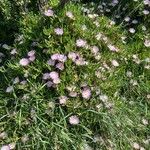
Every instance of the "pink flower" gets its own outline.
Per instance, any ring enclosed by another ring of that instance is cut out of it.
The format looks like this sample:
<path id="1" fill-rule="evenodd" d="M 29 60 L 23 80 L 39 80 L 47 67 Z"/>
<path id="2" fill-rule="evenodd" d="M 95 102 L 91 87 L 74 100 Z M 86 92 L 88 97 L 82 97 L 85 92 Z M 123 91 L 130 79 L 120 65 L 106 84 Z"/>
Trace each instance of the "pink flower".
<path id="1" fill-rule="evenodd" d="M 60 96 L 59 98 L 59 102 L 61 105 L 65 105 L 68 99 L 66 96 Z"/>
<path id="2" fill-rule="evenodd" d="M 77 41 L 76 39 L 76 43 L 77 47 L 84 47 L 88 44 L 87 43 L 86 41 L 82 39 L 78 39 Z"/>
<path id="3" fill-rule="evenodd" d="M 70 59 L 73 61 L 75 61 L 75 60 L 77 56 L 77 54 L 73 52 L 69 52 L 68 57 Z"/>
<path id="4" fill-rule="evenodd" d="M 91 52 L 95 55 L 99 52 L 99 48 L 97 46 L 93 46 L 91 49 Z"/>
<path id="5" fill-rule="evenodd" d="M 1 147 L 1 150 L 10 150 L 10 149 L 9 145 L 5 145 Z"/>
<path id="6" fill-rule="evenodd" d="M 64 70 L 64 64 L 62 63 L 57 63 L 56 65 L 56 69 L 57 68 L 60 70 Z"/>
<path id="7" fill-rule="evenodd" d="M 63 62 L 65 62 L 67 59 L 68 58 L 64 55 L 63 54 L 59 54 L 58 57 L 58 61 Z"/>
<path id="8" fill-rule="evenodd" d="M 54 16 L 54 14 L 53 10 L 49 9 L 45 11 L 44 14 L 46 16 L 50 17 Z"/>
<path id="9" fill-rule="evenodd" d="M 57 36 L 58 35 L 63 35 L 63 33 L 64 33 L 62 28 L 58 28 L 54 29 L 54 30 Z"/>
<path id="10" fill-rule="evenodd" d="M 28 52 L 28 56 L 30 57 L 35 55 L 35 51 L 33 50 L 32 50 Z"/>
<path id="11" fill-rule="evenodd" d="M 82 91 L 82 97 L 85 99 L 90 99 L 91 95 L 91 91 L 90 88 L 86 87 L 84 87 Z"/>
<path id="12" fill-rule="evenodd" d="M 150 6 L 150 1 L 148 0 L 144 0 L 144 4 Z"/>
<path id="13" fill-rule="evenodd" d="M 58 56 L 59 54 L 57 52 L 55 55 L 54 53 L 51 57 L 52 60 L 58 60 Z"/>
<path id="14" fill-rule="evenodd" d="M 60 82 L 60 78 L 55 78 L 57 79 L 53 79 L 53 83 L 55 84 L 59 84 Z"/>
<path id="15" fill-rule="evenodd" d="M 149 11 L 147 10 L 143 10 L 143 14 L 146 15 L 150 14 L 149 13 Z"/>
<path id="16" fill-rule="evenodd" d="M 49 59 L 47 62 L 48 65 L 54 66 L 55 64 L 55 60 Z"/>
<path id="17" fill-rule="evenodd" d="M 69 122 L 70 124 L 75 125 L 79 124 L 79 118 L 75 115 L 73 115 L 69 117 Z"/>
<path id="18" fill-rule="evenodd" d="M 53 71 L 52 72 L 51 71 L 49 75 L 51 79 L 55 80 L 59 78 L 59 74 L 57 72 Z"/>
<path id="19" fill-rule="evenodd" d="M 34 55 L 29 57 L 29 61 L 33 62 L 35 60 L 35 56 Z"/>
<path id="20" fill-rule="evenodd" d="M 45 80 L 50 79 L 50 77 L 49 73 L 44 73 L 42 79 Z"/>
<path id="21" fill-rule="evenodd" d="M 85 61 L 78 53 L 71 52 L 68 54 L 68 58 L 70 58 L 75 64 L 79 66 L 80 65 L 86 65 L 89 63 Z"/>
<path id="22" fill-rule="evenodd" d="M 29 60 L 26 58 L 22 58 L 19 63 L 20 63 L 21 66 L 27 66 L 29 64 Z"/>
<path id="23" fill-rule="evenodd" d="M 67 59 L 67 57 L 65 55 L 56 53 L 57 54 L 53 54 L 51 57 L 52 60 L 57 60 L 61 62 L 65 62 Z"/>
<path id="24" fill-rule="evenodd" d="M 52 87 L 53 83 L 54 82 L 49 81 L 46 83 L 47 87 Z"/>

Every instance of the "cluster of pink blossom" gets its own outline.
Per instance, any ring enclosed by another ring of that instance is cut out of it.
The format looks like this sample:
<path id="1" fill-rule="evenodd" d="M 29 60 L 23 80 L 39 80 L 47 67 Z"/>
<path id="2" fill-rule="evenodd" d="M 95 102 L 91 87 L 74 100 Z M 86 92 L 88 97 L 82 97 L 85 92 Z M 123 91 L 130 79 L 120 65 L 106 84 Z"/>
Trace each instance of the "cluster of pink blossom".
<path id="1" fill-rule="evenodd" d="M 88 63 L 87 60 L 86 62 L 84 58 L 80 56 L 80 54 L 73 52 L 69 52 L 68 57 L 70 59 L 77 65 L 80 66 L 84 65 L 88 65 Z"/>
<path id="2" fill-rule="evenodd" d="M 50 57 L 52 58 L 48 60 L 47 63 L 47 64 L 51 66 L 56 66 L 54 67 L 60 70 L 64 70 L 64 62 L 66 62 L 67 58 L 68 57 L 62 54 L 57 53 L 55 54 L 54 54 Z"/>
<path id="3" fill-rule="evenodd" d="M 60 96 L 59 99 L 59 104 L 64 105 L 66 105 L 68 98 L 67 96 Z"/>
<path id="4" fill-rule="evenodd" d="M 89 100 L 91 97 L 91 91 L 90 87 L 87 86 L 87 84 L 83 84 L 85 85 L 81 86 L 82 90 L 81 88 L 81 94 L 83 99 Z M 73 115 L 69 117 L 69 122 L 71 125 L 75 125 L 79 124 L 79 119 L 77 115 Z M 68 92 L 69 90 L 69 96 L 72 97 L 76 97 L 78 95 L 76 91 L 75 92 L 76 88 L 75 86 L 69 86 L 70 87 L 67 87 Z M 63 106 L 66 105 L 68 99 L 69 99 L 68 97 L 63 95 L 64 96 L 61 96 L 57 99 L 59 99 L 59 104 Z"/>
<path id="5" fill-rule="evenodd" d="M 51 57 L 52 60 L 55 61 L 63 62 L 63 63 L 67 60 L 67 56 L 66 56 L 62 54 L 56 53 L 57 54 L 53 54 Z"/>
<path id="6" fill-rule="evenodd" d="M 61 80 L 60 81 L 59 74 L 55 71 L 53 71 L 49 73 L 44 73 L 42 78 L 45 82 L 46 81 L 47 88 L 48 87 L 54 87 L 58 84 L 59 84 Z"/>
<path id="7" fill-rule="evenodd" d="M 85 99 L 89 100 L 91 97 L 91 91 L 90 87 L 89 87 L 86 85 L 80 87 L 83 88 L 81 90 L 81 94 L 83 99 Z M 67 86 L 68 93 L 69 91 L 69 96 L 72 97 L 77 97 L 78 95 L 78 93 L 76 91 L 76 87 L 74 86 L 69 86 L 68 88 Z M 60 96 L 59 99 L 59 103 L 63 105 L 65 105 L 68 99 L 68 97 L 66 96 Z"/>
<path id="8" fill-rule="evenodd" d="M 26 58 L 22 58 L 19 62 L 19 63 L 21 66 L 25 66 L 30 65 L 28 64 L 34 61 L 36 57 L 35 56 L 35 52 L 36 51 L 32 50 L 30 51 L 29 51 L 27 55 L 29 56 Z"/>

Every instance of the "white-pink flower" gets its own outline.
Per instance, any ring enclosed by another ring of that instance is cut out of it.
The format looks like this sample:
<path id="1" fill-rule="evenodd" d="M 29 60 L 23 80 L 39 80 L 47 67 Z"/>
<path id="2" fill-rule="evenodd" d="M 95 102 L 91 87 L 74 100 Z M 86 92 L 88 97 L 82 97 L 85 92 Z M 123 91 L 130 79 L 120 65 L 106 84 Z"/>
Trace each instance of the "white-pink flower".
<path id="1" fill-rule="evenodd" d="M 58 35 L 63 35 L 63 33 L 64 33 L 62 28 L 58 28 L 54 29 L 54 30 L 57 36 Z"/>
<path id="2" fill-rule="evenodd" d="M 91 95 L 91 91 L 89 87 L 84 87 L 81 94 L 83 95 L 81 96 L 85 99 L 90 99 Z"/>
<path id="3" fill-rule="evenodd" d="M 55 84 L 59 84 L 61 82 L 60 78 L 56 78 L 54 79 L 53 80 L 54 85 Z"/>
<path id="4" fill-rule="evenodd" d="M 77 97 L 77 92 L 71 91 L 69 94 L 70 97 Z"/>
<path id="5" fill-rule="evenodd" d="M 62 54 L 58 54 L 58 56 L 57 60 L 61 62 L 65 62 L 67 59 L 67 57 L 66 56 Z"/>
<path id="6" fill-rule="evenodd" d="M 44 73 L 42 79 L 45 80 L 50 79 L 50 77 L 49 73 Z"/>
<path id="7" fill-rule="evenodd" d="M 57 63 L 56 65 L 56 69 L 57 68 L 60 70 L 64 70 L 64 64 L 60 62 L 61 63 Z"/>
<path id="8" fill-rule="evenodd" d="M 99 52 L 99 48 L 97 46 L 93 46 L 91 49 L 91 52 L 95 55 Z"/>
<path id="9" fill-rule="evenodd" d="M 118 48 L 111 44 L 108 44 L 107 47 L 108 47 L 110 51 L 117 52 L 119 51 Z"/>
<path id="10" fill-rule="evenodd" d="M 72 13 L 73 12 L 68 11 L 67 13 L 66 11 L 66 16 L 70 18 L 71 19 L 75 18 L 74 17 Z"/>
<path id="11" fill-rule="evenodd" d="M 20 80 L 19 77 L 17 77 L 13 80 L 13 84 L 15 84 L 19 83 Z"/>
<path id="12" fill-rule="evenodd" d="M 133 147 L 135 150 L 139 150 L 140 149 L 140 145 L 138 143 L 134 142 L 133 145 Z"/>
<path id="13" fill-rule="evenodd" d="M 69 52 L 68 57 L 70 59 L 73 61 L 75 61 L 75 60 L 77 56 L 77 54 L 73 52 Z"/>
<path id="14" fill-rule="evenodd" d="M 119 64 L 116 60 L 112 60 L 111 62 L 113 66 L 118 67 L 119 65 Z"/>
<path id="15" fill-rule="evenodd" d="M 143 10 L 143 14 L 146 15 L 148 15 L 150 12 L 147 10 Z"/>
<path id="16" fill-rule="evenodd" d="M 10 149 L 9 145 L 5 145 L 1 147 L 1 150 L 10 150 Z"/>
<path id="17" fill-rule="evenodd" d="M 150 6 L 150 1 L 148 0 L 144 0 L 144 4 Z"/>
<path id="18" fill-rule="evenodd" d="M 48 81 L 46 84 L 47 87 L 52 87 L 53 83 L 52 81 Z"/>
<path id="19" fill-rule="evenodd" d="M 79 66 L 86 65 L 89 63 L 86 61 L 81 57 L 79 57 L 79 58 L 75 60 L 75 64 Z"/>
<path id="20" fill-rule="evenodd" d="M 146 47 L 150 47 L 150 40 L 146 39 L 144 42 L 144 44 Z"/>
<path id="21" fill-rule="evenodd" d="M 44 15 L 50 17 L 54 16 L 54 14 L 53 10 L 49 9 L 47 10 L 45 10 Z"/>
<path id="22" fill-rule="evenodd" d="M 14 49 L 9 53 L 12 55 L 13 55 L 17 54 L 17 50 L 15 49 Z"/>
<path id="23" fill-rule="evenodd" d="M 77 53 L 71 52 L 68 54 L 68 58 L 72 60 L 75 64 L 79 66 L 82 65 L 86 65 L 89 63 L 83 59 L 85 58 L 83 58 Z"/>
<path id="24" fill-rule="evenodd" d="M 48 65 L 54 66 L 55 64 L 55 60 L 49 59 L 47 62 Z"/>
<path id="25" fill-rule="evenodd" d="M 135 34 L 135 29 L 134 28 L 130 28 L 129 31 L 129 32 L 133 34 L 134 32 Z"/>
<path id="26" fill-rule="evenodd" d="M 88 44 L 87 43 L 86 41 L 82 39 L 78 39 L 77 41 L 76 39 L 76 43 L 77 47 L 84 47 Z"/>
<path id="27" fill-rule="evenodd" d="M 27 66 L 29 64 L 29 60 L 26 58 L 22 58 L 19 63 L 21 66 Z"/>
<path id="28" fill-rule="evenodd" d="M 57 53 L 56 53 L 52 55 L 51 58 L 53 60 L 58 60 L 58 58 L 59 54 Z"/>
<path id="29" fill-rule="evenodd" d="M 80 122 L 78 117 L 75 115 L 73 115 L 69 117 L 69 123 L 73 125 L 76 125 L 80 123 L 78 122 Z"/>
<path id="30" fill-rule="evenodd" d="M 28 56 L 30 57 L 35 55 L 35 51 L 33 50 L 32 50 L 28 52 Z"/>
<path id="31" fill-rule="evenodd" d="M 50 75 L 50 78 L 54 80 L 54 79 L 58 79 L 59 78 L 59 74 L 55 71 L 51 71 L 53 72 L 50 72 L 49 77 Z"/>
<path id="32" fill-rule="evenodd" d="M 34 61 L 36 57 L 34 55 L 29 57 L 29 61 L 32 62 Z"/>
<path id="33" fill-rule="evenodd" d="M 53 54 L 51 57 L 52 60 L 57 60 L 61 62 L 65 62 L 67 59 L 67 57 L 66 56 L 62 54 L 56 53 L 57 54 Z"/>
<path id="34" fill-rule="evenodd" d="M 6 93 L 11 93 L 13 90 L 13 86 L 9 86 L 8 88 L 7 86 Z"/>
<path id="35" fill-rule="evenodd" d="M 128 16 L 123 19 L 127 22 L 131 21 L 130 20 L 130 16 L 129 18 Z"/>
<path id="36" fill-rule="evenodd" d="M 68 97 L 64 96 L 60 96 L 59 98 L 59 102 L 61 105 L 65 105 L 68 99 Z"/>
<path id="37" fill-rule="evenodd" d="M 8 136 L 8 134 L 4 131 L 0 133 L 0 139 L 6 139 Z"/>

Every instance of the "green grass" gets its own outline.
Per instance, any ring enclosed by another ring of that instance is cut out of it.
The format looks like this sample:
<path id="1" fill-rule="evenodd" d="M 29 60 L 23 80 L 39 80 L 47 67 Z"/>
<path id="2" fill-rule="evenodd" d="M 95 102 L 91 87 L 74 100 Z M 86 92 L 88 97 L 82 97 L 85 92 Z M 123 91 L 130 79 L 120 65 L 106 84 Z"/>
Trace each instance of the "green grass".
<path id="1" fill-rule="evenodd" d="M 14 36 L 23 35 L 22 43 L 19 41 L 14 41 L 10 49 L 16 48 L 18 53 L 14 58 L 10 54 L 10 50 L 1 49 L 6 56 L 2 62 L 0 68 L 0 133 L 7 132 L 7 137 L 3 139 L 0 136 L 0 146 L 15 142 L 16 144 L 15 149 L 22 150 L 90 150 L 88 149 L 98 150 L 102 149 L 127 150 L 133 149 L 134 141 L 147 150 L 150 147 L 142 141 L 149 139 L 150 125 L 142 124 L 142 119 L 150 120 L 150 99 L 146 98 L 150 90 L 149 69 L 143 68 L 150 63 L 144 60 L 150 56 L 149 49 L 144 46 L 145 33 L 141 32 L 140 27 L 134 35 L 130 36 L 126 30 L 117 25 L 113 25 L 109 28 L 110 19 L 105 16 L 98 16 L 95 20 L 99 22 L 100 26 L 96 27 L 91 19 L 82 13 L 80 4 L 69 3 L 64 9 L 56 12 L 57 14 L 56 18 L 47 17 L 39 13 L 29 12 L 19 19 L 19 33 Z M 80 53 L 89 64 L 85 66 L 77 66 L 70 60 L 65 61 L 65 69 L 60 72 L 61 83 L 57 85 L 55 89 L 48 89 L 42 79 L 42 73 L 53 71 L 56 69 L 46 64 L 52 53 L 56 53 L 67 54 L 72 51 Z M 99 46 L 101 59 L 97 61 L 89 48 L 78 48 L 75 43 L 78 38 L 85 39 L 90 46 Z M 21 58 L 26 57 L 27 52 L 33 49 L 36 51 L 36 60 L 26 67 L 19 66 L 19 62 Z M 119 52 L 111 52 L 108 48 L 106 43 L 102 40 L 97 40 L 95 37 L 99 32 L 108 37 L 108 42 L 119 48 Z M 84 82 L 92 89 L 92 97 L 88 100 L 83 99 L 81 95 L 81 86 Z M 68 96 L 67 86 L 76 86 L 77 97 L 73 98 Z M 69 117 L 74 114 L 78 116 L 81 122 L 77 125 L 73 125 L 69 124 Z M 61 106 L 58 101 L 58 97 L 63 95 L 70 97 L 65 106 Z M 58 27 L 62 27 L 65 33 L 61 36 L 55 36 L 54 29 Z M 13 84 L 14 77 L 19 77 L 21 81 L 26 79 L 27 83 L 24 85 L 20 83 Z M 70 11 L 75 15 L 75 20 L 71 20 L 65 16 L 66 11 Z M 127 44 L 123 44 L 121 40 L 121 36 L 129 36 Z M 13 85 L 14 89 L 12 93 L 6 93 L 6 87 Z M 134 54 L 138 55 L 141 62 L 138 65 L 133 58 Z M 119 67 L 114 67 L 110 62 L 115 59 L 119 63 Z M 100 99 L 100 95 L 107 95 L 108 99 L 105 103 Z M 28 139 L 24 144 L 21 138 L 28 135 Z M 31 45 L 33 41 L 37 41 L 37 47 L 32 47 Z M 127 77 L 127 71 L 132 71 L 132 77 Z M 131 79 L 136 80 L 138 85 L 131 84 Z M 82 25 L 86 25 L 88 30 L 81 30 Z M 100 72 L 100 78 L 95 75 L 96 71 Z M 109 70 L 104 67 L 104 62 L 109 66 Z M 52 1 L 51 5 L 57 5 L 56 1 Z M 46 53 L 43 53 L 43 49 L 47 49 Z M 24 77 L 25 73 L 29 76 Z M 104 71 L 100 71 L 103 67 Z"/>

